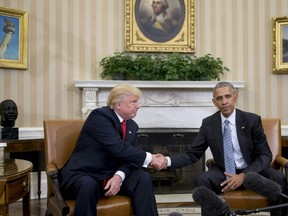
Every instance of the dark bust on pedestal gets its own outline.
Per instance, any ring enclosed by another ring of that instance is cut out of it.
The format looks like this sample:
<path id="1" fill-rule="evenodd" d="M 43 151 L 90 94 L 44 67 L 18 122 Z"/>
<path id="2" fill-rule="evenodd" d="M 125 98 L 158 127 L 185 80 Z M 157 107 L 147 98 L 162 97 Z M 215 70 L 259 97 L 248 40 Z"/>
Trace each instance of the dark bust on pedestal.
<path id="1" fill-rule="evenodd" d="M 18 139 L 18 128 L 14 128 L 16 119 L 17 119 L 18 115 L 18 111 L 16 103 L 12 100 L 10 99 L 9 99 L 2 101 L 0 104 L 0 108 L 1 124 L 2 128 L 0 128 L 1 132 L 0 136 L 1 140 Z"/>

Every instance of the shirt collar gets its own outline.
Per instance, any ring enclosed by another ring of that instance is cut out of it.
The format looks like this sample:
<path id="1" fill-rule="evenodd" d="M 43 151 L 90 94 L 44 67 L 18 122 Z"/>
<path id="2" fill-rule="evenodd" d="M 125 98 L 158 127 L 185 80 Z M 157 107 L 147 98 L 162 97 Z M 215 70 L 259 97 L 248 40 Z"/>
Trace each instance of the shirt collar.
<path id="1" fill-rule="evenodd" d="M 116 111 L 114 111 L 118 118 L 120 122 L 121 124 L 123 120 L 123 119 Z"/>
<path id="2" fill-rule="evenodd" d="M 236 119 L 236 109 L 234 109 L 234 110 L 230 116 L 228 118 L 224 117 L 222 113 L 221 114 L 221 120 L 223 126 L 225 120 L 227 119 L 230 123 L 231 125 L 235 125 Z"/>

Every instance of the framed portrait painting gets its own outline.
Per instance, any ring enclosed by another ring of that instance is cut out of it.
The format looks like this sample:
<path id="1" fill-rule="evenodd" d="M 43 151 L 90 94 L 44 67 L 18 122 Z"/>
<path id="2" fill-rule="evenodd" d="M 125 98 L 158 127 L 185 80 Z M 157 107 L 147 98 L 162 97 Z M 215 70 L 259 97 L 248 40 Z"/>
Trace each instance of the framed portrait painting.
<path id="1" fill-rule="evenodd" d="M 286 17 L 273 17 L 273 48 L 272 46 L 273 60 L 272 67 L 273 73 L 288 73 L 288 16 L 284 16 Z"/>
<path id="2" fill-rule="evenodd" d="M 24 11 L 2 7 L 0 7 L 0 68 L 27 69 L 27 45 L 28 17 L 28 13 Z"/>
<path id="3" fill-rule="evenodd" d="M 195 53 L 195 0 L 125 0 L 125 51 L 144 52 L 180 52 Z"/>

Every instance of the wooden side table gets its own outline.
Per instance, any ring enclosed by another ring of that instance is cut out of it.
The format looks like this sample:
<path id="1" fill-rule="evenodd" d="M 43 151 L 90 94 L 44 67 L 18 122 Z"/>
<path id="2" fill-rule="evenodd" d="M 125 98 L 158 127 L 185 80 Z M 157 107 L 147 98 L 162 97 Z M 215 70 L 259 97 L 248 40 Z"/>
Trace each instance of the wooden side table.
<path id="1" fill-rule="evenodd" d="M 8 153 L 30 152 L 37 151 L 38 153 L 38 199 L 40 199 L 41 195 L 41 174 L 42 156 L 42 152 L 44 152 L 45 151 L 44 138 L 38 138 L 36 139 L 24 139 L 8 140 L 4 140 L 0 141 L 3 142 L 7 143 L 7 147 L 5 147 L 5 152 Z"/>
<path id="2" fill-rule="evenodd" d="M 0 166 L 0 216 L 9 216 L 9 204 L 13 203 L 22 198 L 23 212 L 23 216 L 30 216 L 30 173 L 33 167 L 32 163 L 29 161 L 17 159 L 9 159 L 4 161 L 4 164 Z"/>

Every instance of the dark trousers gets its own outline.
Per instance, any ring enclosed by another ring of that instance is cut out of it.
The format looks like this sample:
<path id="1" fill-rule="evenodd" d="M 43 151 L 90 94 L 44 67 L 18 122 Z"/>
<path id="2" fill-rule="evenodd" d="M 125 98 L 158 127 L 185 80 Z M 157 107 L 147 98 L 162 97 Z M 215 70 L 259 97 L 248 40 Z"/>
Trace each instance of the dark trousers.
<path id="1" fill-rule="evenodd" d="M 224 173 L 215 166 L 208 171 L 203 173 L 199 175 L 196 181 L 196 186 L 204 186 L 210 189 L 216 193 L 217 194 L 221 193 L 222 188 L 220 185 L 225 179 Z M 259 173 L 259 174 L 277 183 L 281 186 L 283 194 L 288 195 L 287 186 L 287 182 L 285 177 L 284 174 L 272 168 L 268 168 Z M 271 210 L 270 216 L 286 216 L 287 212 L 287 208 L 278 208 L 280 209 Z M 271 202 L 271 206 L 288 202 L 286 199 L 280 198 L 276 201 L 275 202 Z M 202 216 L 210 216 L 209 213 L 205 213 L 205 210 L 203 210 L 204 214 L 202 212 Z"/>
<path id="2" fill-rule="evenodd" d="M 156 202 L 153 190 L 153 186 L 150 174 L 144 171 L 140 170 L 135 170 L 137 171 L 132 171 L 130 175 L 126 177 L 121 187 L 119 194 L 125 195 L 131 198 L 132 205 L 135 216 L 158 216 Z M 95 181 L 95 179 L 90 176 L 86 175 L 79 175 L 79 178 L 67 187 L 63 186 L 61 190 L 65 198 L 75 199 L 75 207 L 74 211 L 76 216 L 93 216 L 97 215 L 96 203 L 98 202 L 99 198 L 103 196 L 104 192 L 103 191 L 102 181 Z"/>
<path id="3" fill-rule="evenodd" d="M 157 206 L 156 203 L 153 186 L 151 177 L 150 173 L 147 172 L 142 170 L 136 170 L 138 171 L 133 171 L 130 176 L 126 179 L 126 177 L 121 187 L 122 188 L 120 192 L 120 194 L 126 195 L 131 198 L 133 209 L 135 216 L 158 216 Z"/>

